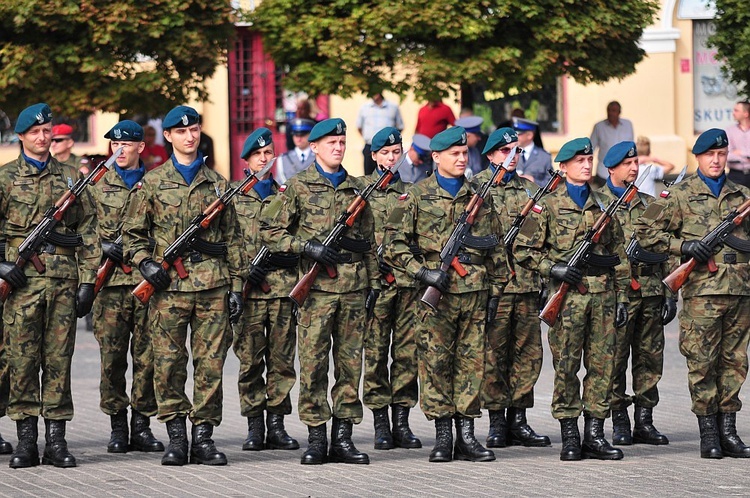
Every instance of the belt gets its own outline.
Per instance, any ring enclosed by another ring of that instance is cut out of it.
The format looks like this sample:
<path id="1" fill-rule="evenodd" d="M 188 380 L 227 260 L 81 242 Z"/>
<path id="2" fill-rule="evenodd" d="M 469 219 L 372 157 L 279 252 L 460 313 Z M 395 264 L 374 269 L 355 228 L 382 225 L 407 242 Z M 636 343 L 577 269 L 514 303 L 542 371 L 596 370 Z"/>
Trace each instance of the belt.
<path id="1" fill-rule="evenodd" d="M 657 274 L 660 270 L 660 265 L 650 265 L 638 266 L 632 265 L 631 270 L 634 276 L 651 276 Z"/>
<path id="2" fill-rule="evenodd" d="M 58 246 L 48 243 L 45 245 L 41 246 L 39 252 L 44 253 L 67 256 L 75 256 L 76 252 L 74 247 L 66 247 Z M 18 238 L 12 238 L 7 242 L 11 247 L 18 248 L 23 242 L 25 238 L 16 237 Z"/>
<path id="3" fill-rule="evenodd" d="M 482 265 L 485 264 L 485 257 L 483 256 L 468 253 L 464 252 L 459 252 L 456 256 L 460 264 Z M 425 261 L 440 261 L 440 253 L 430 253 L 425 256 Z"/>
<path id="4" fill-rule="evenodd" d="M 740 253 L 735 253 L 724 253 L 722 257 L 722 262 L 725 264 L 734 264 L 747 263 L 750 261 L 750 257 L 746 254 Z"/>

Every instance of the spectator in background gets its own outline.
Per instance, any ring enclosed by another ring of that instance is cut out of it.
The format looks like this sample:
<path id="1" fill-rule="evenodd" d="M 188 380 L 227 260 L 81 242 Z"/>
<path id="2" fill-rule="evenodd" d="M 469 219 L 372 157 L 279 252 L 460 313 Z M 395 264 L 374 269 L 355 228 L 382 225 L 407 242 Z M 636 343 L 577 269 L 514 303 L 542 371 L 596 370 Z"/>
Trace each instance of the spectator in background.
<path id="1" fill-rule="evenodd" d="M 656 196 L 655 181 L 663 179 L 665 175 L 670 173 L 675 169 L 675 165 L 669 162 L 651 155 L 650 140 L 644 136 L 638 136 L 636 143 L 636 148 L 638 156 L 639 169 L 638 178 L 640 178 L 649 165 L 653 166 L 649 171 L 648 175 L 639 186 L 639 191 L 646 193 L 652 196 Z"/>
<path id="2" fill-rule="evenodd" d="M 730 180 L 750 188 L 750 101 L 744 100 L 736 103 L 733 110 L 733 116 L 737 123 L 727 128 L 726 132 L 729 142 L 728 165 L 729 170 L 728 177 Z"/>
<path id="3" fill-rule="evenodd" d="M 89 158 L 72 154 L 72 148 L 75 143 L 72 137 L 74 130 L 70 125 L 64 123 L 52 126 L 52 134 L 50 150 L 53 156 L 60 162 L 73 166 L 83 174 L 89 173 Z"/>
<path id="4" fill-rule="evenodd" d="M 595 152 L 598 150 L 597 155 L 597 162 L 596 175 L 592 178 L 592 182 L 600 187 L 604 185 L 608 176 L 608 170 L 603 164 L 603 159 L 607 151 L 614 145 L 620 142 L 627 141 L 634 141 L 634 135 L 632 123 L 629 120 L 620 118 L 621 112 L 621 106 L 618 101 L 613 101 L 607 104 L 607 119 L 601 121 L 595 124 L 590 139 Z"/>
<path id="5" fill-rule="evenodd" d="M 552 169 L 552 159 L 550 153 L 535 144 L 534 138 L 536 133 L 538 133 L 538 123 L 533 121 L 527 120 L 522 118 L 514 117 L 512 122 L 513 128 L 516 132 L 518 136 L 518 144 L 523 150 L 519 159 L 517 170 L 519 174 L 524 176 L 530 179 L 540 186 L 544 186 L 551 176 L 548 170 Z"/>
<path id="6" fill-rule="evenodd" d="M 140 156 L 144 163 L 147 171 L 149 171 L 164 163 L 170 157 L 165 148 L 165 147 L 156 143 L 156 130 L 153 126 L 147 125 L 143 127 L 144 131 L 144 138 L 145 146 Z"/>
<path id="7" fill-rule="evenodd" d="M 291 130 L 294 142 L 294 147 L 280 156 L 279 156 L 275 165 L 275 175 L 274 179 L 280 184 L 284 184 L 288 179 L 310 166 L 315 161 L 315 156 L 312 151 L 308 139 L 311 131 L 316 122 L 310 119 L 296 118 L 288 125 Z"/>
<path id="8" fill-rule="evenodd" d="M 416 183 L 432 174 L 433 170 L 433 163 L 431 155 L 430 140 L 427 136 L 420 134 L 415 134 L 410 148 L 406 152 L 407 156 L 406 163 L 398 171 L 403 181 L 407 183 Z"/>
<path id="9" fill-rule="evenodd" d="M 468 158 L 468 162 L 466 170 L 466 176 L 470 178 L 487 168 L 489 165 L 489 161 L 486 156 L 481 153 L 488 138 L 482 133 L 481 128 L 483 122 L 483 118 L 473 115 L 469 115 L 456 120 L 454 125 L 463 127 L 467 133 Z"/>
<path id="10" fill-rule="evenodd" d="M 377 90 L 370 93 L 370 100 L 361 106 L 357 119 L 357 129 L 365 141 L 365 145 L 363 150 L 364 166 L 364 174 L 369 175 L 376 169 L 377 163 L 373 160 L 371 150 L 372 139 L 375 134 L 382 129 L 388 127 L 393 127 L 400 131 L 404 129 L 404 125 L 400 111 L 397 105 L 384 99 L 382 94 Z"/>
<path id="11" fill-rule="evenodd" d="M 297 102 L 297 108 L 295 118 L 309 119 L 317 122 L 313 114 L 312 105 L 311 101 L 306 98 L 300 98 Z M 292 132 L 292 128 L 289 121 L 286 127 L 286 149 L 291 150 L 295 148 L 295 145 Z"/>
<path id="12" fill-rule="evenodd" d="M 438 133 L 446 129 L 455 123 L 455 117 L 453 112 L 449 106 L 438 100 L 431 100 L 419 109 L 415 133 L 424 135 L 431 139 Z"/>

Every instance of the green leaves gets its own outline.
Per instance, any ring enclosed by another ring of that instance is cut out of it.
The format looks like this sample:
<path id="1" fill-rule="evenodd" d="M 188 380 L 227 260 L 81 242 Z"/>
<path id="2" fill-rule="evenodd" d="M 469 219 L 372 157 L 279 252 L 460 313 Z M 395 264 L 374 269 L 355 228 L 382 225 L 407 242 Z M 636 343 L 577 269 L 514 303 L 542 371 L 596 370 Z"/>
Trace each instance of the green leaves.
<path id="1" fill-rule="evenodd" d="M 714 21 L 716 31 L 708 38 L 708 45 L 717 49 L 717 58 L 723 59 L 724 69 L 731 81 L 738 85 L 738 91 L 747 96 L 750 91 L 750 9 L 745 1 L 731 0 L 716 0 L 717 17 Z"/>

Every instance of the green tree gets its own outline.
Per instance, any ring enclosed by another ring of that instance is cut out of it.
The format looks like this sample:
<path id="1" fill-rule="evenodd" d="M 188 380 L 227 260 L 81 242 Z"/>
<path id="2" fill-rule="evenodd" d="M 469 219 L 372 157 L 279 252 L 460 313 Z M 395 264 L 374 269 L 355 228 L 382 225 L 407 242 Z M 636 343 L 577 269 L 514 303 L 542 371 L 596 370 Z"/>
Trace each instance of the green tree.
<path id="1" fill-rule="evenodd" d="M 750 8 L 746 0 L 716 0 L 716 17 L 713 22 L 716 31 L 709 37 L 707 45 L 717 49 L 717 57 L 723 61 L 723 71 L 737 86 L 739 91 L 747 96 L 750 89 Z"/>
<path id="2" fill-rule="evenodd" d="M 57 111 L 71 116 L 95 110 L 132 113 L 145 112 L 151 113 L 162 112 L 191 97 L 207 99 L 205 83 L 225 56 L 228 40 L 233 32 L 234 13 L 228 0 L 151 0 L 147 2 L 114 2 L 110 0 L 13 0 L 0 2 L 0 107 L 11 116 L 33 102 L 46 101 Z"/>
<path id="3" fill-rule="evenodd" d="M 624 0 L 615 2 L 606 0 L 527 0 L 520 2 L 481 0 L 333 0 L 300 2 L 296 0 L 264 0 L 250 16 L 250 20 L 263 36 L 265 48 L 279 65 L 289 69 L 286 86 L 315 94 L 326 93 L 347 96 L 358 91 L 389 89 L 401 94 L 411 88 L 419 98 L 444 97 L 449 90 L 457 91 L 463 83 L 483 83 L 488 90 L 503 91 L 512 88 L 522 91 L 533 90 L 565 73 L 583 83 L 597 83 L 630 75 L 645 53 L 636 45 L 644 28 L 650 24 L 659 4 L 651 0 Z"/>

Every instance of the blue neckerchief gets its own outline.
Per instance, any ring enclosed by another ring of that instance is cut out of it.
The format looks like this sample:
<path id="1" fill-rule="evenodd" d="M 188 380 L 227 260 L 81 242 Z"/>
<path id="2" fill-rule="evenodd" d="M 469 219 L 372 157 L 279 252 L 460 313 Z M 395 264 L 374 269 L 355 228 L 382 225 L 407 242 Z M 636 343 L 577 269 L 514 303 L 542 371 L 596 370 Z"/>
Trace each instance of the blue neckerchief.
<path id="1" fill-rule="evenodd" d="M 326 178 L 333 184 L 334 188 L 337 188 L 340 184 L 344 182 L 347 177 L 347 173 L 344 167 L 339 166 L 339 170 L 334 173 L 330 173 L 324 172 L 322 168 L 318 164 L 316 160 L 315 167 L 320 174 Z"/>
<path id="2" fill-rule="evenodd" d="M 117 173 L 122 179 L 128 188 L 132 189 L 135 184 L 141 180 L 144 175 L 146 170 L 143 161 L 140 161 L 138 168 L 131 170 L 125 170 L 121 168 L 116 164 L 114 166 Z"/>
<path id="3" fill-rule="evenodd" d="M 503 184 L 507 184 L 514 178 L 516 174 L 516 170 L 512 170 L 514 171 L 506 172 L 503 177 L 502 182 Z"/>
<path id="4" fill-rule="evenodd" d="M 400 179 L 400 173 L 397 171 L 393 176 L 389 183 L 389 185 L 394 183 Z M 379 176 L 384 176 L 382 175 L 386 172 L 384 170 L 379 167 L 375 169 L 378 172 Z"/>
<path id="5" fill-rule="evenodd" d="M 436 169 L 435 173 L 438 185 L 448 192 L 454 199 L 458 192 L 461 188 L 464 182 L 464 176 L 460 176 L 459 178 L 448 178 L 441 176 Z"/>
<path id="6" fill-rule="evenodd" d="M 253 187 L 253 188 L 262 200 L 272 194 L 273 180 L 269 175 L 269 178 L 262 180 L 258 181 Z"/>
<path id="7" fill-rule="evenodd" d="M 581 186 L 574 185 L 566 181 L 567 192 L 570 197 L 576 204 L 579 208 L 583 208 L 589 196 L 590 192 L 590 188 L 588 184 L 585 184 Z"/>
<path id="8" fill-rule="evenodd" d="M 49 163 L 51 155 L 47 157 L 49 158 L 44 162 L 33 159 L 29 157 L 22 151 L 22 155 L 25 161 L 29 164 L 35 167 L 41 171 L 43 171 Z"/>
<path id="9" fill-rule="evenodd" d="M 626 187 L 615 187 L 611 181 L 611 176 L 606 179 L 606 184 L 612 193 L 619 198 L 620 197 L 624 194 L 627 189 Z"/>
<path id="10" fill-rule="evenodd" d="M 178 162 L 173 154 L 171 157 L 174 166 L 177 170 L 180 173 L 189 186 L 191 184 L 204 162 L 202 153 L 199 151 L 197 154 L 197 158 L 189 165 L 183 165 Z"/>
<path id="11" fill-rule="evenodd" d="M 726 179 L 726 175 L 724 172 L 719 178 L 715 179 L 709 178 L 703 175 L 700 170 L 697 170 L 698 175 L 704 182 L 709 188 L 714 195 L 718 198 L 721 191 L 725 183 Z"/>

